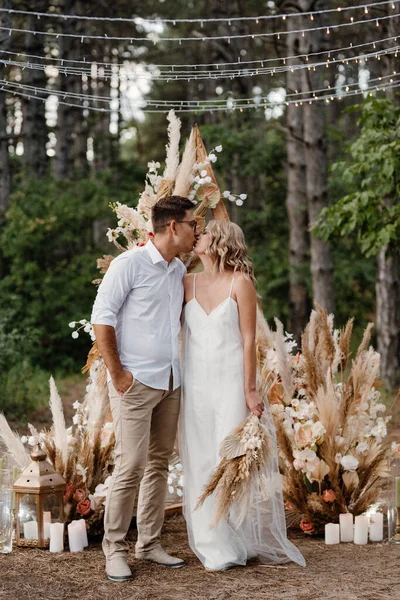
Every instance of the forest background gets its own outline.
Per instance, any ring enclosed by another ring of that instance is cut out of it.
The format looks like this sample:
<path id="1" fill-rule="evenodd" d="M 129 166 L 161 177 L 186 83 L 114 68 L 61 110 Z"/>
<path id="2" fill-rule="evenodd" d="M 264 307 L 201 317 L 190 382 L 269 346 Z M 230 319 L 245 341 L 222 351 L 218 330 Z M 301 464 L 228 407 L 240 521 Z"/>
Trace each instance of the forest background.
<path id="1" fill-rule="evenodd" d="M 396 35 L 400 33 L 400 2 L 378 2 L 366 9 L 363 2 L 224 0 L 115 2 L 67 0 L 0 0 L 0 56 L 0 409 L 12 420 L 26 423 L 31 413 L 47 403 L 49 374 L 53 373 L 67 389 L 77 378 L 91 344 L 89 336 L 72 339 L 68 322 L 89 317 L 97 288 L 90 282 L 98 278 L 96 258 L 116 251 L 106 238 L 107 227 L 115 227 L 115 217 L 109 205 L 118 201 L 135 207 L 142 191 L 149 160 L 163 162 L 166 140 L 166 112 L 171 102 L 195 100 L 201 108 L 181 113 L 183 139 L 197 121 L 207 149 L 224 146 L 213 166 L 221 189 L 248 196 L 242 207 L 227 201 L 230 217 L 244 229 L 255 270 L 264 314 L 269 321 L 278 316 L 299 341 L 314 301 L 335 314 L 335 326 L 343 326 L 349 317 L 355 317 L 355 345 L 369 320 L 376 324 L 374 341 L 382 355 L 382 378 L 389 393 L 400 385 L 400 303 L 398 242 L 400 230 L 399 186 L 400 148 L 400 111 L 396 89 L 398 63 Z M 218 67 L 208 67 L 209 76 L 174 79 L 170 65 L 220 64 L 258 61 L 235 67 L 235 75 L 218 77 Z M 17 11 L 119 18 L 141 17 L 134 22 L 48 18 Z M 140 20 L 160 16 L 165 19 L 222 19 L 213 23 L 147 23 Z M 297 13 L 288 19 L 235 21 L 240 16 L 272 15 L 276 13 Z M 227 100 L 225 111 L 201 111 L 205 99 Z M 333 11 L 310 18 L 306 12 L 359 6 L 354 12 Z M 179 43 L 162 41 L 162 37 L 196 37 L 197 41 Z M 335 28 L 335 24 L 349 22 L 350 13 L 361 25 Z M 375 94 L 381 76 L 392 84 Z M 278 68 L 271 73 L 262 72 L 263 60 Z M 285 33 L 252 39 L 251 32 Z M 239 99 L 249 99 L 249 108 L 234 109 Z M 301 100 L 314 95 L 319 100 L 310 104 Z M 302 30 L 321 27 L 302 36 Z M 283 64 L 301 68 L 279 69 Z M 226 39 L 207 40 L 210 35 Z M 308 60 L 317 66 L 308 70 Z"/>

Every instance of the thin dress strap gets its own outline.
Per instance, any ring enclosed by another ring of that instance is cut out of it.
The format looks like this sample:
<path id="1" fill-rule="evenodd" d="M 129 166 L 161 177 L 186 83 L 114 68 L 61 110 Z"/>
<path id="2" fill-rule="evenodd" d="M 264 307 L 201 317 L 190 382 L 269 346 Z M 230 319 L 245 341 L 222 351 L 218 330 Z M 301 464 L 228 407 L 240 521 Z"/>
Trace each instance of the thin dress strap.
<path id="1" fill-rule="evenodd" d="M 193 283 L 193 298 L 196 298 L 196 273 L 194 274 Z"/>
<path id="2" fill-rule="evenodd" d="M 231 297 L 233 289 L 234 281 L 234 275 L 233 275 L 231 284 L 230 289 L 229 297 Z"/>

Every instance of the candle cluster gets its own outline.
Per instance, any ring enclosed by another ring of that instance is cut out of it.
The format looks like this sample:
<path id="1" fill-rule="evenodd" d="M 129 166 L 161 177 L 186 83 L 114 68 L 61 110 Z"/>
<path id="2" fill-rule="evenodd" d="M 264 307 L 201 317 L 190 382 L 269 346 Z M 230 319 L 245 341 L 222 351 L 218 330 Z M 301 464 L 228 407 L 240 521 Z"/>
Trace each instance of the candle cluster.
<path id="1" fill-rule="evenodd" d="M 51 512 L 43 512 L 44 530 L 44 537 L 49 538 L 50 542 L 49 550 L 54 553 L 64 551 L 64 524 L 59 522 L 51 522 Z M 69 548 L 71 552 L 77 552 L 81 551 L 88 546 L 88 540 L 85 519 L 79 519 L 71 522 L 68 526 L 68 536 Z M 34 520 L 23 523 L 24 539 L 38 540 L 38 522 Z"/>
<path id="2" fill-rule="evenodd" d="M 364 545 L 368 543 L 368 533 L 370 542 L 379 542 L 383 541 L 383 514 L 379 513 L 371 514 L 368 522 L 368 516 L 362 515 L 356 516 L 353 523 L 353 515 L 350 513 L 339 514 L 339 524 L 333 523 L 329 523 L 325 525 L 325 544 L 332 545 L 342 542 L 353 542 L 357 545 Z"/>

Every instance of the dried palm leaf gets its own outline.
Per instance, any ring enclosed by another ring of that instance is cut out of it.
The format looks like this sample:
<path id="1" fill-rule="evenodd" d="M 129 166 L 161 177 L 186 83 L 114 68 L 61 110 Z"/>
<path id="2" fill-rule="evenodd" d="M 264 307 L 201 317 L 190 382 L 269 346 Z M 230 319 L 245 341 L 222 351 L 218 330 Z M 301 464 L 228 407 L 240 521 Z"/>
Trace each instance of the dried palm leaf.
<path id="1" fill-rule="evenodd" d="M 173 193 L 175 195 L 187 197 L 193 184 L 193 176 L 194 166 L 196 162 L 196 149 L 194 129 L 193 128 L 189 138 L 187 141 L 185 148 L 176 178 Z"/>

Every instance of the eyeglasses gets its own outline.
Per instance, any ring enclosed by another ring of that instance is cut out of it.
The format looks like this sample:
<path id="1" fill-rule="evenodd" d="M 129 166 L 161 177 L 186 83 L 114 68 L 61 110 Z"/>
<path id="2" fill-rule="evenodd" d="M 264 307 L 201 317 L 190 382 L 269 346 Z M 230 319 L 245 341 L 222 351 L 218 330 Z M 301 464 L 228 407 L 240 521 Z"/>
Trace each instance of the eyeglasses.
<path id="1" fill-rule="evenodd" d="M 198 225 L 196 220 L 189 220 L 191 221 L 183 220 L 175 220 L 175 223 L 185 223 L 189 225 L 193 230 L 194 231 L 196 231 Z M 171 224 L 171 222 L 167 223 L 164 225 L 167 226 Z"/>

